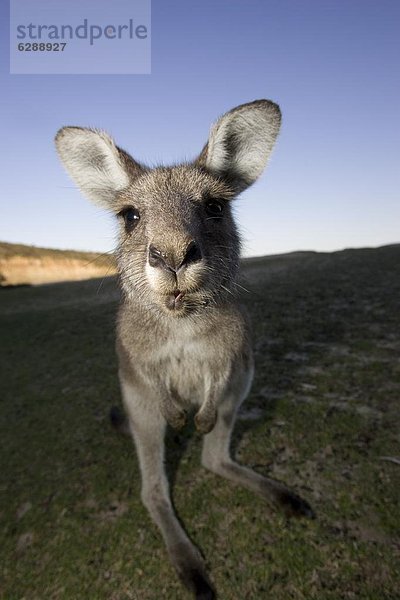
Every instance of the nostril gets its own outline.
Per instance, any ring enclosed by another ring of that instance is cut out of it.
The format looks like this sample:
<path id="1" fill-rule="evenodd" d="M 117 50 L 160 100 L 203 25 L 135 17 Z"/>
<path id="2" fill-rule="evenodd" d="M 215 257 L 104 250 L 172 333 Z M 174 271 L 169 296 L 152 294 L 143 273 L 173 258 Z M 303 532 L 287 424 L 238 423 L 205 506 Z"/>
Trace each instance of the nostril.
<path id="1" fill-rule="evenodd" d="M 156 247 L 151 244 L 149 247 L 149 264 L 154 267 L 163 266 L 165 263 L 162 252 L 156 248 Z"/>
<path id="2" fill-rule="evenodd" d="M 202 258 L 202 254 L 199 246 L 193 241 L 192 241 L 187 248 L 183 261 L 182 261 L 177 269 L 176 265 L 175 256 L 173 252 L 167 254 L 167 253 L 160 250 L 152 244 L 149 245 L 148 252 L 148 261 L 150 266 L 164 269 L 176 273 L 179 268 L 201 260 Z"/>
<path id="3" fill-rule="evenodd" d="M 149 256 L 151 256 L 155 258 L 161 257 L 161 251 L 157 249 L 154 245 L 151 244 L 149 247 Z"/>
<path id="4" fill-rule="evenodd" d="M 200 248 L 196 243 L 197 242 L 192 241 L 189 245 L 186 252 L 184 259 L 181 264 L 180 266 L 182 266 L 190 264 L 201 260 L 202 258 L 202 254 Z"/>

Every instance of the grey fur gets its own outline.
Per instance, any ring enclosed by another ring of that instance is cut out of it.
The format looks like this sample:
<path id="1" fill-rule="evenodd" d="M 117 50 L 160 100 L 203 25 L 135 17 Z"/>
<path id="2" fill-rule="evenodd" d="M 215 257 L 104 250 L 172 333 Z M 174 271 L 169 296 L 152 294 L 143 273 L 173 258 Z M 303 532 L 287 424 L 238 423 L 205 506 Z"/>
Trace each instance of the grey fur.
<path id="1" fill-rule="evenodd" d="M 236 412 L 249 391 L 253 374 L 253 362 L 247 318 L 236 298 L 240 246 L 238 233 L 231 212 L 231 203 L 236 194 L 253 183 L 265 166 L 279 130 L 280 111 L 277 105 L 267 100 L 259 100 L 233 109 L 220 118 L 212 128 L 208 142 L 194 163 L 150 169 L 139 164 L 115 145 L 106 134 L 92 130 L 66 127 L 60 130 L 56 138 L 57 149 L 64 165 L 84 194 L 114 212 L 120 221 L 120 238 L 117 258 L 123 295 L 117 322 L 117 347 L 122 396 L 139 459 L 142 476 L 142 500 L 162 533 L 172 563 L 185 584 L 200 598 L 212 598 L 214 593 L 201 556 L 178 521 L 171 503 L 164 465 L 164 437 L 167 423 L 176 428 L 183 426 L 190 407 L 196 408 L 195 426 L 204 436 L 202 464 L 212 471 L 259 493 L 268 501 L 284 507 L 287 511 L 311 516 L 312 512 L 309 506 L 280 483 L 264 477 L 237 463 L 231 458 L 229 448 Z M 140 219 L 134 229 L 126 220 L 128 206 L 139 211 Z M 222 216 L 216 213 L 208 203 L 216 199 L 222 209 Z M 156 253 L 151 264 L 150 245 Z M 195 243 L 197 254 L 189 254 Z"/>

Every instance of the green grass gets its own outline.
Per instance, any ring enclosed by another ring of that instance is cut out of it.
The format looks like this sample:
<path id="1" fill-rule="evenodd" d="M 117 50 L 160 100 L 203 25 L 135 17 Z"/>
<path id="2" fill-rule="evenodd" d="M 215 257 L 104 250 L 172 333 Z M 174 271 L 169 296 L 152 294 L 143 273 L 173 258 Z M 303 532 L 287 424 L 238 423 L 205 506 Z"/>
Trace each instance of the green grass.
<path id="1" fill-rule="evenodd" d="M 200 468 L 201 438 L 190 431 L 168 435 L 168 451 L 174 479 L 174 502 L 187 530 L 206 556 L 220 599 L 398 599 L 400 584 L 399 490 L 400 465 L 379 459 L 383 456 L 399 457 L 400 339 L 400 246 L 327 254 L 305 253 L 247 261 L 245 265 L 243 298 L 253 318 L 257 376 L 236 428 L 233 443 L 240 461 L 285 482 L 312 503 L 317 515 L 316 521 L 288 521 L 259 498 Z M 114 434 L 107 421 L 108 408 L 119 401 L 114 344 L 114 324 L 118 293 L 113 277 L 100 284 L 99 280 L 0 291 L 2 409 L 1 414 L 1 599 L 179 599 L 189 598 L 169 565 L 161 539 L 140 501 L 140 478 L 132 441 Z"/>

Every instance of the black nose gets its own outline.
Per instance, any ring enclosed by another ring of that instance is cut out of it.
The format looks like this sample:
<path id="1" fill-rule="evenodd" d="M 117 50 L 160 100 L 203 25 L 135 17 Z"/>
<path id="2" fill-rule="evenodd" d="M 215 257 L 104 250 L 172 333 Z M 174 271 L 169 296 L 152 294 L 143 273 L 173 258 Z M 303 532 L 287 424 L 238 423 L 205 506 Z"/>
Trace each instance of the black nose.
<path id="1" fill-rule="evenodd" d="M 202 258 L 202 254 L 199 246 L 193 240 L 188 246 L 183 260 L 178 265 L 173 254 L 169 254 L 158 249 L 152 244 L 149 247 L 149 264 L 154 267 L 158 267 L 175 272 L 177 272 L 180 268 L 201 260 Z"/>

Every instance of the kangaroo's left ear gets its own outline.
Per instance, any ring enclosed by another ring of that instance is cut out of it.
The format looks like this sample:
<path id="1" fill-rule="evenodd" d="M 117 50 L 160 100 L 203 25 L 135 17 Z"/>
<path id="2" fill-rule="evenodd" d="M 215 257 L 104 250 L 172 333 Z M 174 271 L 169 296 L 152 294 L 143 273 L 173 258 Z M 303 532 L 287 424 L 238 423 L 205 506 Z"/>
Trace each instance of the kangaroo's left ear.
<path id="1" fill-rule="evenodd" d="M 207 143 L 195 163 L 223 178 L 227 179 L 237 192 L 241 192 L 257 180 L 263 171 L 271 152 L 280 129 L 281 113 L 278 105 L 268 100 L 257 100 L 253 102 L 241 105 L 223 115 L 213 126 Z"/>

